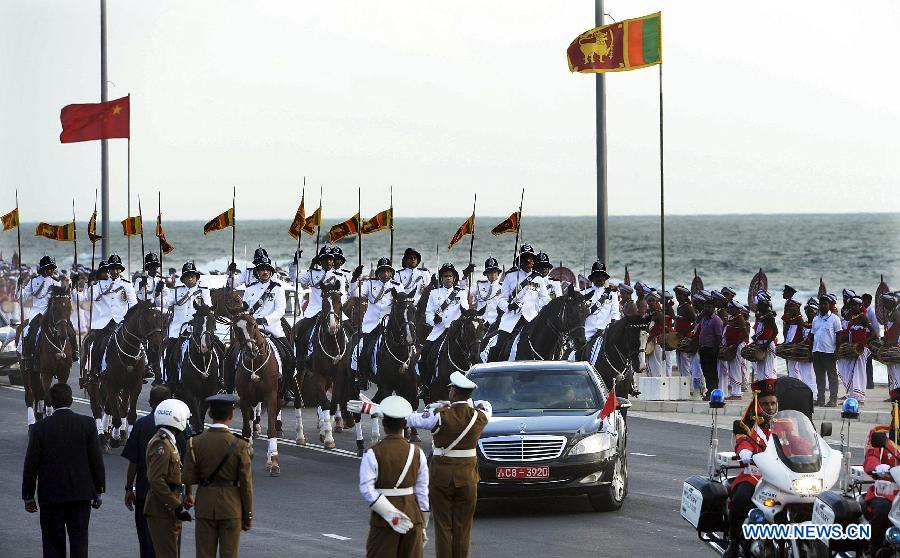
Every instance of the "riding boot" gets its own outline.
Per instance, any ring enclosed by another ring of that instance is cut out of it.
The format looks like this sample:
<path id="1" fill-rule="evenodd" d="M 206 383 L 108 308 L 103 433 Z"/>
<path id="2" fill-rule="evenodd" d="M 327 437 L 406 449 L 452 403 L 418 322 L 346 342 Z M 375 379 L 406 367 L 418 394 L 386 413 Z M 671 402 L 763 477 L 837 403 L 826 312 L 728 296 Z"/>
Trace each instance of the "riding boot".
<path id="1" fill-rule="evenodd" d="M 80 357 L 79 345 L 77 341 L 76 333 L 70 321 L 67 321 L 67 333 L 69 341 L 72 347 L 72 362 L 78 362 Z"/>
<path id="2" fill-rule="evenodd" d="M 30 357 L 26 357 L 24 354 L 20 356 L 20 365 L 22 374 L 29 374 L 32 370 L 32 360 Z"/>
<path id="3" fill-rule="evenodd" d="M 739 558 L 741 554 L 741 545 L 739 541 L 735 539 L 731 539 L 728 546 L 722 556 L 722 558 Z"/>

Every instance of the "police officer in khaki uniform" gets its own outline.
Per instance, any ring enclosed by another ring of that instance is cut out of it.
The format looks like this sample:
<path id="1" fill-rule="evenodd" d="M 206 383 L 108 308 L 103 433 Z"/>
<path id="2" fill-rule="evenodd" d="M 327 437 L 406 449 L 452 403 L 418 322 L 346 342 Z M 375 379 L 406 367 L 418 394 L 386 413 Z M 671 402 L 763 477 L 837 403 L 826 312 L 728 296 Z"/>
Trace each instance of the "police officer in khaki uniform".
<path id="1" fill-rule="evenodd" d="M 422 450 L 406 441 L 403 434 L 406 423 L 405 419 L 413 410 L 409 402 L 398 396 L 389 396 L 379 405 L 386 437 L 364 453 L 360 467 L 360 492 L 371 508 L 370 528 L 366 546 L 367 558 L 422 558 L 426 539 L 424 533 L 429 520 L 428 475 L 427 461 Z"/>
<path id="2" fill-rule="evenodd" d="M 196 526 L 196 557 L 201 558 L 216 558 L 217 549 L 221 558 L 238 557 L 241 530 L 249 530 L 252 525 L 252 500 L 253 496 L 251 462 L 252 452 L 250 443 L 246 439 L 231 432 L 229 426 L 233 419 L 234 408 L 239 399 L 235 394 L 219 394 L 206 398 L 209 403 L 209 415 L 213 423 L 207 431 L 188 439 L 183 477 L 186 488 L 186 504 L 195 506 Z M 196 497 L 191 494 L 194 483 L 198 485 Z"/>
<path id="3" fill-rule="evenodd" d="M 147 465 L 147 478 L 149 486 L 144 512 L 157 558 L 177 558 L 180 552 L 181 521 L 190 521 L 191 517 L 182 504 L 182 480 L 180 455 L 176 446 L 175 431 L 184 431 L 191 413 L 186 404 L 176 399 L 169 399 L 160 403 L 153 412 L 157 431 L 148 444 L 146 457 Z"/>

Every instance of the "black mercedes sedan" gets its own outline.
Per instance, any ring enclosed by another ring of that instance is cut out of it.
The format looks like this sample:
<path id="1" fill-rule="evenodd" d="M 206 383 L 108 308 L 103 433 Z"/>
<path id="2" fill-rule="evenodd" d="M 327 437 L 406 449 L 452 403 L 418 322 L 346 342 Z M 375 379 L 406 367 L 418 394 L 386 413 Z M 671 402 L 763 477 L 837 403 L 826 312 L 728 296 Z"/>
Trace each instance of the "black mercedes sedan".
<path id="1" fill-rule="evenodd" d="M 478 385 L 474 398 L 490 401 L 493 409 L 493 416 L 481 435 L 478 445 L 480 481 L 478 489 L 479 498 L 522 496 L 587 495 L 595 511 L 619 510 L 627 493 L 626 424 L 621 412 L 631 405 L 626 399 L 618 398 L 617 410 L 603 420 L 599 418 L 608 392 L 598 373 L 587 362 L 533 361 L 484 363 L 472 367 L 467 376 Z"/>

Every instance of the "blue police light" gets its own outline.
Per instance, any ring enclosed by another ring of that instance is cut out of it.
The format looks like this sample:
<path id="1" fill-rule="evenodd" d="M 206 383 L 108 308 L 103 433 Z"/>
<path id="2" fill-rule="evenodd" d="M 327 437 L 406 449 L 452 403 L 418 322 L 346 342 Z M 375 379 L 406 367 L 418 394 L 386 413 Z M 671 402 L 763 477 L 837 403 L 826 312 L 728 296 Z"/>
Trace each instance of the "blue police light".
<path id="1" fill-rule="evenodd" d="M 765 514 L 760 510 L 755 508 L 749 512 L 748 517 L 748 521 L 753 524 L 762 524 L 766 522 Z"/>
<path id="2" fill-rule="evenodd" d="M 711 408 L 719 408 L 724 407 L 725 403 L 725 395 L 722 390 L 717 388 L 713 390 L 710 394 L 709 404 Z"/>
<path id="3" fill-rule="evenodd" d="M 900 545 L 900 528 L 893 526 L 887 530 L 885 537 L 886 541 L 893 546 Z"/>
<path id="4" fill-rule="evenodd" d="M 858 418 L 859 414 L 859 403 L 857 399 L 853 398 L 847 398 L 844 402 L 842 408 L 842 418 Z"/>

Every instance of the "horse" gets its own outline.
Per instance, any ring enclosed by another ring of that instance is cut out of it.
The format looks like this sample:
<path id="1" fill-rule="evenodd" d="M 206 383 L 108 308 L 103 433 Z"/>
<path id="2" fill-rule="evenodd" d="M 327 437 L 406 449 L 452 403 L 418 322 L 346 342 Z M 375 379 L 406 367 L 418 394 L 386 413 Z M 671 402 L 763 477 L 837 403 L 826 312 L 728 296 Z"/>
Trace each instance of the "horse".
<path id="1" fill-rule="evenodd" d="M 251 429 L 251 416 L 257 422 L 255 407 L 265 402 L 267 417 L 267 431 L 268 443 L 266 469 L 274 477 L 280 476 L 280 466 L 277 448 L 278 421 L 280 410 L 280 404 L 278 391 L 279 365 L 276 355 L 276 350 L 271 341 L 260 332 L 258 325 L 247 309 L 231 318 L 232 342 L 236 348 L 237 362 L 227 362 L 225 366 L 235 366 L 235 386 L 240 399 L 240 406 L 242 417 L 242 436 L 250 438 L 256 429 Z"/>
<path id="2" fill-rule="evenodd" d="M 54 378 L 61 383 L 66 383 L 69 377 L 74 349 L 68 341 L 68 324 L 72 311 L 72 304 L 69 289 L 61 287 L 54 286 L 49 289 L 49 301 L 47 309 L 43 314 L 39 323 L 33 323 L 32 327 L 39 327 L 32 352 L 32 367 L 29 373 L 23 375 L 28 421 L 29 425 L 50 412 L 49 389 Z"/>
<path id="3" fill-rule="evenodd" d="M 617 392 L 620 396 L 626 397 L 638 394 L 634 389 L 634 379 L 635 363 L 641 350 L 640 335 L 648 326 L 652 316 L 625 315 L 622 319 L 613 322 L 594 340 L 572 355 L 574 359 L 590 362 L 598 371 L 608 389 L 612 388 L 614 382 L 620 386 Z"/>
<path id="4" fill-rule="evenodd" d="M 408 400 L 414 409 L 418 408 L 417 381 L 414 366 L 417 357 L 415 324 L 416 318 L 416 309 L 412 296 L 391 290 L 393 299 L 391 310 L 378 340 L 375 345 L 373 370 L 377 372 L 374 378 L 377 388 L 373 400 L 376 404 L 396 392 L 400 396 Z M 380 434 L 378 420 L 372 419 L 372 436 L 377 439 Z M 418 436 L 413 428 L 410 441 L 418 441 Z"/>
<path id="5" fill-rule="evenodd" d="M 564 294 L 552 300 L 543 307 L 535 318 L 521 329 L 517 340 L 512 340 L 516 345 L 515 358 L 506 360 L 562 360 L 574 350 L 579 351 L 586 342 L 584 332 L 585 320 L 588 314 L 588 308 L 584 297 L 571 284 Z M 489 357 L 491 352 L 488 348 L 490 342 L 490 336 L 483 344 L 482 357 Z"/>
<path id="6" fill-rule="evenodd" d="M 448 386 L 450 375 L 455 371 L 467 372 L 472 365 L 480 362 L 480 347 L 485 328 L 481 317 L 485 310 L 463 309 L 460 318 L 453 321 L 446 331 L 435 343 L 435 348 L 431 351 L 432 356 L 426 359 L 419 358 L 419 366 L 429 366 L 435 369 L 424 403 L 449 400 L 449 390 Z"/>
<path id="7" fill-rule="evenodd" d="M 310 339 L 311 351 L 307 360 L 307 370 L 298 371 L 299 392 L 308 369 L 314 384 L 314 400 L 317 407 L 319 438 L 327 450 L 336 448 L 333 436 L 332 418 L 340 405 L 343 414 L 335 417 L 334 430 L 343 430 L 343 416 L 352 421 L 344 406 L 346 393 L 352 389 L 347 380 L 349 337 L 343 323 L 343 312 L 342 295 L 337 286 L 323 285 L 322 300 L 322 308 L 310 331 Z M 301 401 L 295 401 L 297 420 L 297 443 L 305 443 L 300 415 Z M 297 345 L 297 351 L 307 351 L 309 347 Z"/>
<path id="8" fill-rule="evenodd" d="M 173 374 L 180 370 L 180 387 L 175 395 L 187 404 L 192 413 L 191 420 L 193 433 L 197 434 L 203 431 L 205 416 L 209 405 L 205 399 L 217 392 L 223 368 L 225 347 L 215 334 L 215 317 L 211 307 L 194 302 L 195 314 L 190 324 L 189 336 L 182 341 L 180 354 L 172 361 L 177 363 L 177 367 Z"/>
<path id="9" fill-rule="evenodd" d="M 98 427 L 98 432 L 103 434 L 110 447 L 115 448 L 126 440 L 137 417 L 137 400 L 142 388 L 146 363 L 146 348 L 149 343 L 162 344 L 161 311 L 149 301 L 141 301 L 129 309 L 120 323 L 116 325 L 103 350 L 105 365 L 100 377 L 100 382 L 88 385 L 92 411 Z M 122 418 L 126 419 L 126 428 L 122 428 Z"/>
<path id="10" fill-rule="evenodd" d="M 431 292 L 438 286 L 434 281 L 424 287 L 420 296 L 419 301 L 416 305 L 416 321 L 417 343 L 419 346 L 423 345 L 431 331 L 432 325 L 427 323 L 426 314 L 427 305 Z"/>

